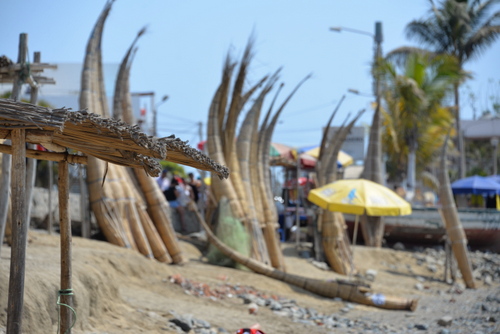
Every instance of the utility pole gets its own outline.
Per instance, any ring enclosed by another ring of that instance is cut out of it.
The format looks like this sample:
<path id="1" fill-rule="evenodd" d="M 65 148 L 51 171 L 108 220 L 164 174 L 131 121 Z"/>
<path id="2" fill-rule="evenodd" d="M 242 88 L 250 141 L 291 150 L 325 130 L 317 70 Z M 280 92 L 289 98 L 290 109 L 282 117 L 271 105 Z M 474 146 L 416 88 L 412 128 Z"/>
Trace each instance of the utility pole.
<path id="1" fill-rule="evenodd" d="M 372 70 L 372 74 L 374 78 L 374 83 L 373 90 L 376 100 L 376 108 L 374 114 L 370 131 L 368 147 L 365 160 L 363 175 L 365 178 L 380 184 L 384 184 L 382 173 L 381 159 L 382 155 L 381 140 L 381 134 L 380 130 L 381 124 L 380 110 L 381 96 L 380 77 L 378 65 L 382 56 L 382 50 L 381 46 L 383 39 L 381 22 L 375 22 L 375 33 L 373 36 L 375 45 L 374 56 L 374 60 Z"/>
<path id="2" fill-rule="evenodd" d="M 158 136 L 157 127 L 157 108 L 169 98 L 169 96 L 168 95 L 164 95 L 161 100 L 161 101 L 156 104 L 153 104 L 153 136 L 157 137 Z"/>

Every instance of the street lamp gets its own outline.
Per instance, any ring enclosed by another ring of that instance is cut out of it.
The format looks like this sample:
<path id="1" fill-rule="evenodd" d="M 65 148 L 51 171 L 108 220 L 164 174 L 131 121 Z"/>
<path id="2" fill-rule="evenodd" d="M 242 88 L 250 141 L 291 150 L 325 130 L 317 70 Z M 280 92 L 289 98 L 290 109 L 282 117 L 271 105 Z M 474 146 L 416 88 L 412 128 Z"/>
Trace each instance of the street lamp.
<path id="1" fill-rule="evenodd" d="M 372 73 L 374 78 L 374 85 L 373 89 L 376 100 L 376 109 L 373 117 L 372 126 L 370 132 L 370 136 L 367 157 L 382 156 L 381 147 L 381 140 L 380 129 L 381 125 L 380 108 L 380 102 L 381 98 L 380 93 L 380 77 L 377 65 L 382 55 L 381 45 L 383 40 L 382 31 L 382 22 L 375 22 L 375 34 L 361 30 L 343 27 L 331 27 L 329 31 L 341 32 L 346 31 L 369 36 L 373 39 L 375 44 L 374 57 L 374 61 L 372 69 Z M 369 160 L 365 159 L 364 176 L 369 179 L 383 185 L 382 168 L 381 159 L 374 161 L 371 157 Z M 359 93 L 359 91 L 352 89 L 350 93 Z"/>
<path id="2" fill-rule="evenodd" d="M 168 100 L 169 96 L 168 95 L 164 95 L 160 101 L 153 106 L 153 136 L 157 137 L 157 108 L 167 100 Z"/>
<path id="3" fill-rule="evenodd" d="M 360 30 L 344 27 L 340 27 L 340 26 L 338 27 L 330 27 L 330 30 L 333 31 L 338 32 L 347 31 L 360 34 L 367 35 L 373 38 L 374 38 L 374 35 L 372 33 Z"/>

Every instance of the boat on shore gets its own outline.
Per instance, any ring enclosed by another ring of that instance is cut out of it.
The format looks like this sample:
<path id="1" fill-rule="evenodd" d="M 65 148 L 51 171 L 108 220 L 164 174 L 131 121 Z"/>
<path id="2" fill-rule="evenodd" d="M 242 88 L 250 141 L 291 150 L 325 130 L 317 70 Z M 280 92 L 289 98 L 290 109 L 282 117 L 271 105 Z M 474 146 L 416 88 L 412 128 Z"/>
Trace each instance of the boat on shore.
<path id="1" fill-rule="evenodd" d="M 435 207 L 412 207 L 412 215 L 402 216 L 388 216 L 384 217 L 385 224 L 384 237 L 388 244 L 393 244 L 397 242 L 401 242 L 408 245 L 419 245 L 426 244 L 443 245 L 446 232 L 439 209 Z M 472 249 L 500 253 L 500 212 L 496 209 L 491 209 L 459 208 L 458 212 L 460 220 L 468 241 L 468 246 Z M 351 237 L 353 232 L 354 226 L 355 216 L 346 214 L 345 218 Z M 357 236 L 362 238 L 361 233 Z"/>

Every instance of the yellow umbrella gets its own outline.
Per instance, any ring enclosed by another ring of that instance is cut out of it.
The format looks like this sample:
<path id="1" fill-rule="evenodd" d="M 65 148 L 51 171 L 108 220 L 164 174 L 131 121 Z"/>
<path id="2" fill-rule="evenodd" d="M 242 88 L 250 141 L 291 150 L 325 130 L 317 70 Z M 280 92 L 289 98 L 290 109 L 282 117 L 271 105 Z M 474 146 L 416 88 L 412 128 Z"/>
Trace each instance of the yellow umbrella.
<path id="1" fill-rule="evenodd" d="M 211 184 L 211 177 L 209 176 L 210 177 L 206 177 L 203 179 L 205 184 L 208 186 L 212 185 Z"/>
<path id="2" fill-rule="evenodd" d="M 363 179 L 344 179 L 328 184 L 322 187 L 311 190 L 308 195 L 308 200 L 324 209 L 331 211 L 346 213 L 356 215 L 353 237 L 353 245 L 356 241 L 358 223 L 358 215 L 365 214 L 371 216 L 393 216 L 408 215 L 412 212 L 410 204 L 390 189 L 377 183 Z"/>
<path id="3" fill-rule="evenodd" d="M 363 179 L 345 180 L 340 180 L 310 191 L 308 196 L 308 200 L 324 209 L 357 215 L 366 214 L 370 216 L 395 216 L 411 214 L 411 205 L 389 188 L 374 182 Z"/>
<path id="4" fill-rule="evenodd" d="M 345 167 L 346 167 L 354 163 L 354 161 L 352 157 L 348 154 L 342 151 L 339 151 L 337 158 L 337 162 L 340 166 Z M 319 152 L 320 148 L 318 147 L 314 148 L 304 152 L 302 152 L 317 159 L 319 156 Z"/>

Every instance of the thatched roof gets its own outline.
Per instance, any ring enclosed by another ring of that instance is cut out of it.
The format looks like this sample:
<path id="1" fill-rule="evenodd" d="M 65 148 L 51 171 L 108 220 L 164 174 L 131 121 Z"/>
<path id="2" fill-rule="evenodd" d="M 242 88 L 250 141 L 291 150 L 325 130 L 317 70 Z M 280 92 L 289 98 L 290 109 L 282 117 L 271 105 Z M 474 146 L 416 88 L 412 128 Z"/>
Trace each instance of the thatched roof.
<path id="1" fill-rule="evenodd" d="M 32 136 L 27 133 L 27 142 L 40 144 L 53 150 L 69 148 L 90 156 L 94 156 L 105 161 L 124 166 L 143 168 L 150 176 L 157 176 L 162 171 L 158 160 L 165 160 L 212 172 L 222 178 L 227 178 L 229 174 L 228 168 L 215 162 L 198 150 L 191 147 L 185 142 L 174 136 L 159 138 L 149 136 L 142 132 L 137 125 L 132 126 L 122 121 L 102 117 L 84 110 L 80 111 L 73 111 L 65 108 L 53 109 L 15 101 L 7 99 L 0 99 L 0 139 L 8 138 L 13 128 L 22 128 L 32 132 Z"/>

